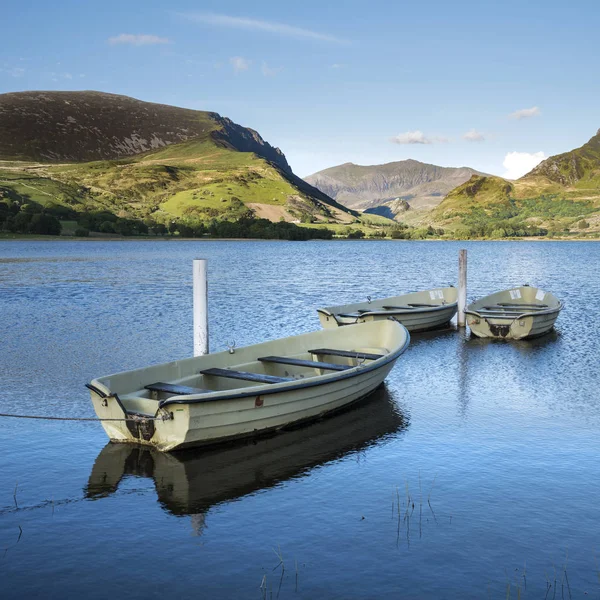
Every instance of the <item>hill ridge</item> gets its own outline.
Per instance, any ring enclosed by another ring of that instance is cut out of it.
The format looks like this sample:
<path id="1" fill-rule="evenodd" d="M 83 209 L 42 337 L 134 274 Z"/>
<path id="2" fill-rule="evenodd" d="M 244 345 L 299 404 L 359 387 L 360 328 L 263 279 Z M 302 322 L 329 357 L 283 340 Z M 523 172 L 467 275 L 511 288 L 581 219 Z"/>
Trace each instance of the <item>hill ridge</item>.
<path id="1" fill-rule="evenodd" d="M 266 142 L 255 129 L 244 127 L 217 113 L 147 102 L 121 95 L 102 92 L 29 91 L 0 94 L 0 202 L 15 202 L 17 207 L 30 205 L 29 210 L 42 210 L 50 204 L 65 208 L 53 212 L 79 221 L 79 214 L 91 211 L 127 219 L 149 219 L 169 225 L 173 220 L 198 223 L 216 219 L 234 219 L 253 215 L 275 221 L 351 223 L 357 215 L 294 174 L 282 151 Z"/>

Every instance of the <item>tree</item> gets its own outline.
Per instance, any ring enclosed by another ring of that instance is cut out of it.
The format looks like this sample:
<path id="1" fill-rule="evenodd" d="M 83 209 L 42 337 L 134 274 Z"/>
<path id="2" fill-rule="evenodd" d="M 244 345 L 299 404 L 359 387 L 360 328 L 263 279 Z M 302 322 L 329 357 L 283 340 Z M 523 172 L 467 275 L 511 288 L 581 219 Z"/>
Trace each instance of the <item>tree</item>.
<path id="1" fill-rule="evenodd" d="M 60 235 L 62 226 L 59 220 L 55 217 L 51 215 L 43 213 L 34 214 L 29 225 L 29 232 L 37 234 L 48 235 Z"/>
<path id="2" fill-rule="evenodd" d="M 187 225 L 181 223 L 179 224 L 178 225 L 178 231 L 180 236 L 188 238 L 193 236 L 194 232 L 193 228 Z"/>
<path id="3" fill-rule="evenodd" d="M 14 231 L 21 233 L 27 233 L 29 230 L 29 226 L 33 215 L 29 213 L 20 212 L 15 215 L 13 220 L 14 224 Z"/>
<path id="4" fill-rule="evenodd" d="M 115 230 L 112 223 L 109 221 L 103 221 L 98 228 L 98 232 L 99 231 L 103 233 L 115 233 Z"/>

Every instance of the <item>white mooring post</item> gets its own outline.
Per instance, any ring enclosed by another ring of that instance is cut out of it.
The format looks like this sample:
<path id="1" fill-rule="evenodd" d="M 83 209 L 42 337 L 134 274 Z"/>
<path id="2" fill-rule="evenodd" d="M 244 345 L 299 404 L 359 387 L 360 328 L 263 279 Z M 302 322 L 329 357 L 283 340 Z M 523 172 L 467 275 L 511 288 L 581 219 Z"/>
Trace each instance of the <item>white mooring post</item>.
<path id="1" fill-rule="evenodd" d="M 209 354 L 208 308 L 207 266 L 207 259 L 193 259 L 193 326 L 194 348 L 194 356 L 199 356 Z"/>
<path id="2" fill-rule="evenodd" d="M 457 321 L 458 327 L 465 327 L 466 323 L 466 318 L 465 314 L 466 304 L 467 272 L 467 250 L 462 248 L 459 252 L 459 272 L 458 295 L 458 306 Z"/>

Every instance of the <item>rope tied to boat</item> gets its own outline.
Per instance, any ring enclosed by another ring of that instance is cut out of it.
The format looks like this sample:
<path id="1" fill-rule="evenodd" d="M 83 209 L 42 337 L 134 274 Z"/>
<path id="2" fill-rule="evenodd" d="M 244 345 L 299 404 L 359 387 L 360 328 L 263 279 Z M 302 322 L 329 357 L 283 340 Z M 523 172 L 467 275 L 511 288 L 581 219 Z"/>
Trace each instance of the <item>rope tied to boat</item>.
<path id="1" fill-rule="evenodd" d="M 24 415 L 18 414 L 0 413 L 0 417 L 46 420 L 59 421 L 111 421 L 115 422 L 136 421 L 163 421 L 170 420 L 171 416 L 167 413 L 157 417 L 149 417 L 135 416 L 123 418 L 105 418 L 83 417 L 82 418 L 76 417 L 58 417 L 38 415 Z"/>

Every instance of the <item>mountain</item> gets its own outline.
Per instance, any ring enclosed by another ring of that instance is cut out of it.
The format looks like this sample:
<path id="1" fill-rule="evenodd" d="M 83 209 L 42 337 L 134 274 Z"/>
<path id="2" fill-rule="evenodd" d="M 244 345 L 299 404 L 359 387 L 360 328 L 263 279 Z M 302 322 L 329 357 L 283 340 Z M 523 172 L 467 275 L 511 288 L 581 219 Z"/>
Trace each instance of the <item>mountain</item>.
<path id="1" fill-rule="evenodd" d="M 441 167 L 412 160 L 405 160 L 380 165 L 364 166 L 347 163 L 320 171 L 305 178 L 306 181 L 345 206 L 359 210 L 365 210 L 380 207 L 376 214 L 395 215 L 404 210 L 407 202 L 411 209 L 431 209 L 439 204 L 446 194 L 478 172 L 467 167 L 455 168 Z"/>
<path id="2" fill-rule="evenodd" d="M 494 237 L 540 235 L 600 235 L 600 131 L 580 148 L 548 158 L 520 179 L 510 182 L 499 177 L 485 176 L 473 176 L 470 180 L 451 191 L 441 203 L 427 216 L 429 224 L 451 229 L 467 237 L 480 236 Z"/>
<path id="3" fill-rule="evenodd" d="M 295 175 L 281 150 L 270 145 L 253 129 L 243 127 L 216 113 L 145 102 L 129 97 L 93 91 L 74 92 L 32 91 L 0 94 L 0 195 L 21 204 L 62 206 L 71 216 L 92 211 L 108 213 L 122 218 L 149 219 L 166 224 L 176 221 L 205 222 L 211 219 L 231 219 L 252 213 L 273 221 L 332 222 L 353 222 L 356 215 Z"/>
<path id="4" fill-rule="evenodd" d="M 553 182 L 566 186 L 574 186 L 585 180 L 596 181 L 600 178 L 600 130 L 585 144 L 581 147 L 566 153 L 550 157 L 542 162 L 521 179 L 531 179 L 537 177 L 544 177 Z"/>

